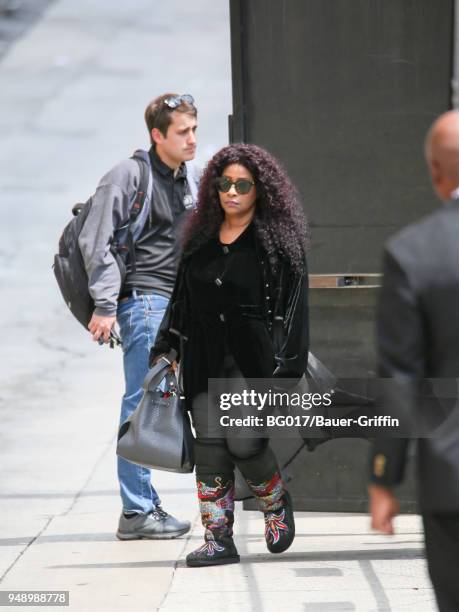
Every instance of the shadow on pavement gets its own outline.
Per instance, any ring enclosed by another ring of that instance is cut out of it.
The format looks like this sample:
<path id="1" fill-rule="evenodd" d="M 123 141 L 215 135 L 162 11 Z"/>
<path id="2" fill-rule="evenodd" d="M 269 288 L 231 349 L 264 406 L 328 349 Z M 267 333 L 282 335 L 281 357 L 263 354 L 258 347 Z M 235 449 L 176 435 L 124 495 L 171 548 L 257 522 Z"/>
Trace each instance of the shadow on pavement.
<path id="1" fill-rule="evenodd" d="M 80 493 L 76 492 L 65 492 L 33 493 L 14 493 L 0 494 L 0 499 L 48 499 L 71 498 L 75 497 L 77 495 L 80 497 L 98 497 L 119 496 L 119 491 L 115 489 L 116 490 L 100 490 L 88 491 Z M 163 487 L 161 491 L 163 495 L 172 494 L 170 495 L 179 494 L 183 494 L 189 492 L 189 489 L 183 488 L 165 488 Z"/>
<path id="2" fill-rule="evenodd" d="M 390 560 L 401 560 L 424 559 L 423 550 L 406 548 L 394 550 L 390 549 L 377 551 L 361 550 L 337 551 L 322 551 L 311 553 L 292 553 L 274 557 L 270 553 L 242 556 L 241 564 L 252 564 L 281 562 L 286 563 L 326 561 L 356 561 L 367 560 L 371 561 Z M 127 562 L 123 563 L 98 563 L 59 565 L 48 566 L 48 569 L 86 569 L 90 570 L 97 569 L 107 569 L 122 568 L 126 569 L 147 568 L 164 568 L 174 566 L 178 568 L 186 568 L 185 561 L 167 559 L 159 561 Z"/>

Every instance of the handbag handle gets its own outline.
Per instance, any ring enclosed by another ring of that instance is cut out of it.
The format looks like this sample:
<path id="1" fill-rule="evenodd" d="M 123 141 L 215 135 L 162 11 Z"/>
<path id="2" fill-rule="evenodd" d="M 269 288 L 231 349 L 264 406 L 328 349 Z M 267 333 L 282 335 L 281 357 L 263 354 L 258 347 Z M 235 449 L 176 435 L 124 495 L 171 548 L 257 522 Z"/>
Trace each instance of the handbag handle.
<path id="1" fill-rule="evenodd" d="M 161 356 L 155 364 L 149 370 L 143 382 L 143 388 L 146 392 L 152 385 L 154 388 L 159 385 L 166 375 L 171 366 L 172 362 L 177 359 L 177 352 L 172 348 L 167 354 Z"/>
<path id="2" fill-rule="evenodd" d="M 160 384 L 167 374 L 170 368 L 170 363 L 162 356 L 158 361 L 148 372 L 143 382 L 143 389 L 147 391 L 151 388 L 155 388 Z"/>

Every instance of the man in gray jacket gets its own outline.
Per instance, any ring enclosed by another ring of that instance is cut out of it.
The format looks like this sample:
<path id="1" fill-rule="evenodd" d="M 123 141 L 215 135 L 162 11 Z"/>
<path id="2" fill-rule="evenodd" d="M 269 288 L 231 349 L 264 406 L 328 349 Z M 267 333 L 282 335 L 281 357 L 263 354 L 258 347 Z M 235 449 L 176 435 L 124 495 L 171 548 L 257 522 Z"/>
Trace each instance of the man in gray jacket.
<path id="1" fill-rule="evenodd" d="M 122 284 L 119 267 L 110 249 L 110 243 L 116 230 L 126 223 L 140 184 L 140 170 L 137 161 L 129 158 L 117 165 L 102 178 L 94 195 L 91 209 L 80 235 L 79 242 L 89 279 L 89 291 L 95 302 L 95 311 L 88 326 L 94 341 L 108 342 L 113 326 L 118 323 L 123 346 L 125 382 L 126 387 L 122 402 L 120 423 L 124 422 L 137 406 L 142 394 L 142 382 L 148 370 L 148 357 L 174 286 L 177 258 L 177 233 L 189 210 L 193 208 L 197 182 L 193 168 L 186 163 L 194 158 L 196 146 L 197 110 L 191 95 L 164 94 L 151 102 L 146 108 L 145 119 L 152 145 L 148 153 L 151 170 L 149 192 L 143 206 L 149 206 L 145 224 L 134 246 L 134 255 L 128 257 L 126 276 Z M 150 470 L 136 465 L 118 457 L 118 476 L 123 507 L 117 533 L 118 539 L 127 540 L 144 538 L 165 539 L 177 537 L 190 530 L 190 522 L 177 520 L 162 509 L 159 497 L 151 482 Z"/>

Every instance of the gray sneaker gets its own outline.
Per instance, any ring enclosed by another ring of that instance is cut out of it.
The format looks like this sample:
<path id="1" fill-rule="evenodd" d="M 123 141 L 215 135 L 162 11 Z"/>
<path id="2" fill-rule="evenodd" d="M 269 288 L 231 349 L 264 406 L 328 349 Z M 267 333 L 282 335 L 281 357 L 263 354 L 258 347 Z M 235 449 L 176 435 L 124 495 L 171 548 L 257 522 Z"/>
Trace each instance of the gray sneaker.
<path id="1" fill-rule="evenodd" d="M 185 534 L 190 530 L 192 524 L 188 521 L 180 521 L 167 513 L 158 505 L 155 510 L 148 514 L 139 514 L 130 518 L 126 518 L 122 513 L 120 517 L 118 530 L 116 534 L 117 538 L 121 540 L 152 539 L 173 539 Z"/>

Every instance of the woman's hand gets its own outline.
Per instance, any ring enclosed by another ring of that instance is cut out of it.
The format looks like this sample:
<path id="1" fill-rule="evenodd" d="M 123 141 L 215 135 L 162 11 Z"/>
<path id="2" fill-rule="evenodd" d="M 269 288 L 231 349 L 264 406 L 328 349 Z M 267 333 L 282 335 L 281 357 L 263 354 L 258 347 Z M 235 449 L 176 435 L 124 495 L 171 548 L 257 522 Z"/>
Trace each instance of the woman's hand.
<path id="1" fill-rule="evenodd" d="M 178 365 L 177 361 L 175 359 L 173 362 L 169 362 L 166 357 L 166 354 L 162 354 L 164 355 L 159 355 L 155 357 L 151 362 L 150 360 L 149 366 L 150 368 L 154 366 L 159 360 L 163 359 L 169 363 L 170 363 L 170 366 L 169 371 L 174 373 L 177 371 Z"/>
<path id="2" fill-rule="evenodd" d="M 178 365 L 177 361 L 173 361 L 171 364 L 170 371 L 173 371 L 175 373 L 177 371 Z"/>

